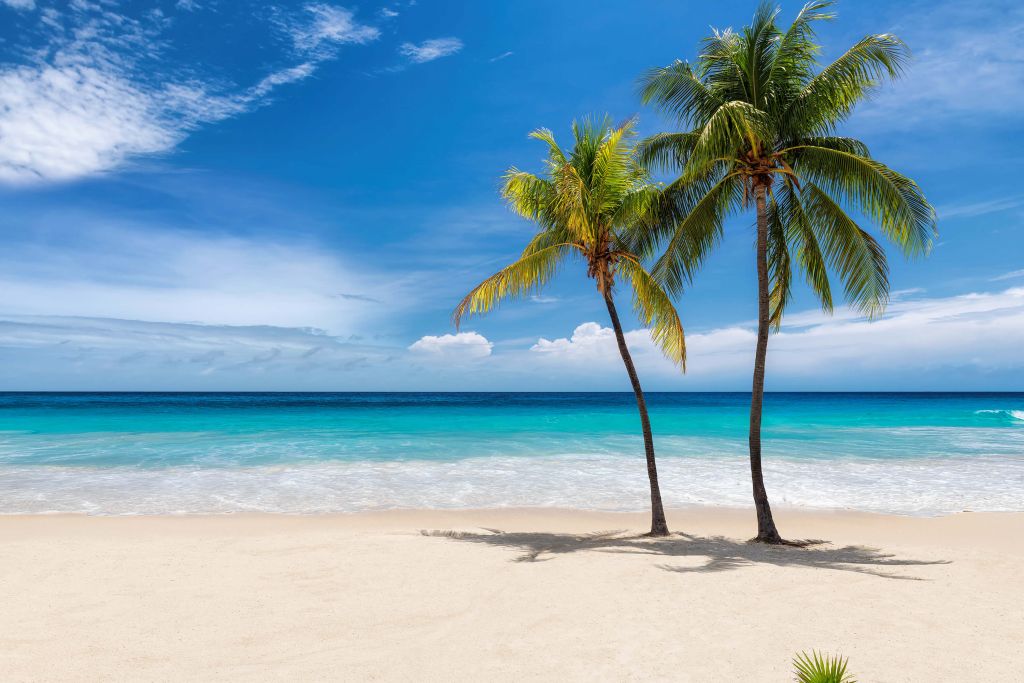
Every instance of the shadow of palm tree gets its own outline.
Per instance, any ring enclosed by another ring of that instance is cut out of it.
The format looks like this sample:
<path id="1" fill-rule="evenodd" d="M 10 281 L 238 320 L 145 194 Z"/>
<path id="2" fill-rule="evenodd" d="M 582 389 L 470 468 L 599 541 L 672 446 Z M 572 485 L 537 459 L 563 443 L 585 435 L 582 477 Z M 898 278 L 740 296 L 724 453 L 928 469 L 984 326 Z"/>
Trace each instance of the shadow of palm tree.
<path id="1" fill-rule="evenodd" d="M 756 565 L 793 566 L 847 571 L 900 580 L 923 580 L 919 577 L 892 572 L 896 568 L 948 564 L 946 560 L 935 561 L 902 559 L 878 549 L 862 546 L 835 547 L 824 541 L 804 541 L 798 546 L 779 546 L 745 542 L 720 536 L 697 536 L 679 532 L 666 538 L 652 538 L 630 534 L 622 530 L 577 534 L 521 532 L 506 532 L 496 529 L 485 529 L 485 533 L 436 530 L 421 530 L 422 535 L 521 551 L 512 561 L 519 562 L 534 562 L 550 560 L 560 555 L 584 551 L 648 555 L 670 558 L 691 558 L 704 561 L 700 564 L 688 565 L 658 564 L 658 568 L 677 573 L 712 573 L 739 569 Z"/>

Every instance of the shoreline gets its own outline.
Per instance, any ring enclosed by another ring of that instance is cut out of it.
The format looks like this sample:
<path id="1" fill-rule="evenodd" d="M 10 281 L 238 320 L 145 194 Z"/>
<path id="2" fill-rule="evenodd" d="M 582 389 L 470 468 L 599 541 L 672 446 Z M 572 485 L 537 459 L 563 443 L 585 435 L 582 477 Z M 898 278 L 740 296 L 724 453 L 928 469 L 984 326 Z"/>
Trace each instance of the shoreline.
<path id="1" fill-rule="evenodd" d="M 412 510 L 306 515 L 249 513 L 197 516 L 120 516 L 56 515 L 0 516 L 0 666 L 7 680 L 296 680 L 351 679 L 400 680 L 520 680 L 527 678 L 578 680 L 608 679 L 789 680 L 789 661 L 797 651 L 815 649 L 844 654 L 860 680 L 1011 680 L 1024 663 L 1016 645 L 1024 639 L 1024 513 L 965 513 L 928 518 L 845 511 L 775 510 L 781 532 L 787 537 L 828 541 L 808 548 L 778 548 L 746 543 L 755 528 L 752 510 L 728 508 L 671 509 L 668 514 L 672 537 L 645 539 L 648 514 L 537 508 L 473 510 Z"/>

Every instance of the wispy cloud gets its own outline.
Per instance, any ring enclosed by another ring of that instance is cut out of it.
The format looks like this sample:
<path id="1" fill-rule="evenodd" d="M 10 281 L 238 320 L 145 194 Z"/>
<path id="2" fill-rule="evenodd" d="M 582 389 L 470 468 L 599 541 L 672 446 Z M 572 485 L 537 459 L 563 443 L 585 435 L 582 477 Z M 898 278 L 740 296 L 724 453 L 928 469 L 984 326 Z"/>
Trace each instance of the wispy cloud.
<path id="1" fill-rule="evenodd" d="M 963 218 L 973 217 L 1006 211 L 1017 208 L 1024 207 L 1024 197 L 1007 197 L 937 206 L 936 211 L 940 219 Z"/>
<path id="2" fill-rule="evenodd" d="M 503 60 L 515 54 L 511 51 L 507 51 L 503 53 L 489 59 L 488 61 L 492 63 L 498 61 Z"/>
<path id="3" fill-rule="evenodd" d="M 307 16 L 301 20 L 290 21 L 289 31 L 294 41 L 296 48 L 305 53 L 323 55 L 324 50 L 333 51 L 338 45 L 349 44 L 364 44 L 377 39 L 381 33 L 377 28 L 359 23 L 355 18 L 353 12 L 347 9 L 325 4 L 315 3 L 306 5 L 304 9 Z"/>
<path id="4" fill-rule="evenodd" d="M 227 87 L 214 79 L 204 80 L 194 64 L 183 71 L 166 65 L 162 57 L 168 20 L 157 10 L 135 19 L 115 12 L 105 6 L 80 3 L 60 13 L 49 7 L 39 16 L 44 45 L 32 45 L 27 62 L 0 67 L 0 182 L 15 183 L 68 180 L 117 168 L 137 156 L 170 152 L 195 129 L 245 112 L 264 103 L 274 89 L 312 76 L 320 62 L 333 56 L 339 45 L 368 43 L 380 34 L 375 28 L 356 22 L 350 11 L 322 4 L 306 5 L 301 17 L 289 22 L 289 32 L 303 61 L 268 73 L 250 87 Z"/>
<path id="5" fill-rule="evenodd" d="M 459 38 L 447 37 L 427 40 L 419 44 L 407 42 L 402 44 L 399 48 L 399 53 L 406 57 L 414 63 L 424 63 L 455 54 L 463 48 L 463 43 Z"/>
<path id="6" fill-rule="evenodd" d="M 328 387 L 339 378 L 372 366 L 386 365 L 401 350 L 337 337 L 317 329 L 157 322 L 110 318 L 53 316 L 4 316 L 0 318 L 0 356 L 6 362 L 23 361 L 23 371 L 3 382 L 6 387 L 41 386 L 72 388 L 100 388 L 133 389 L 159 387 L 178 388 L 275 386 L 275 382 L 290 382 L 290 386 Z"/>
<path id="7" fill-rule="evenodd" d="M 987 116 L 1016 116 L 1024 102 L 1024 5 L 1012 0 L 996 0 L 984 3 L 932 2 L 898 7 L 898 18 L 892 30 L 909 44 L 914 52 L 914 58 L 906 77 L 880 94 L 875 104 L 864 109 L 864 113 L 877 123 L 890 127 L 905 127 L 923 124 L 942 125 L 951 117 L 961 118 L 970 123 L 984 122 Z"/>
<path id="8" fill-rule="evenodd" d="M 390 19 L 399 16 L 399 12 L 389 8 L 384 7 L 380 11 L 381 16 L 386 19 Z"/>
<path id="9" fill-rule="evenodd" d="M 91 229 L 62 249 L 48 242 L 10 245 L 0 257 L 0 286 L 6 293 L 0 312 L 21 315 L 62 315 L 219 324 L 325 328 L 333 334 L 359 333 L 382 324 L 383 316 L 399 312 L 406 298 L 392 279 L 339 260 L 315 243 L 292 239 L 288 244 L 262 239 L 250 239 L 208 232 L 194 233 L 148 227 L 144 233 L 127 226 L 109 229 Z"/>
<path id="10" fill-rule="evenodd" d="M 0 0 L 0 4 L 6 5 L 8 7 L 17 10 L 30 10 L 35 8 L 35 0 Z"/>

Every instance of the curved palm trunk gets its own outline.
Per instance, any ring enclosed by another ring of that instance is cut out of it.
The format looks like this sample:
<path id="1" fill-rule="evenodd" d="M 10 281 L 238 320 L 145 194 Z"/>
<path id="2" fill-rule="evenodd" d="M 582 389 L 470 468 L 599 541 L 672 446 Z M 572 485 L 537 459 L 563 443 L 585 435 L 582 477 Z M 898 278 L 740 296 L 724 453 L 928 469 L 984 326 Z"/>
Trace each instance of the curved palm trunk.
<path id="1" fill-rule="evenodd" d="M 749 425 L 749 453 L 753 490 L 758 526 L 758 533 L 755 541 L 769 543 L 783 543 L 774 522 L 762 475 L 761 454 L 761 424 L 766 356 L 769 336 L 769 289 L 767 259 L 767 212 L 766 201 L 767 187 L 759 183 L 755 188 L 757 220 L 757 241 L 756 248 L 758 291 L 758 326 Z"/>
<path id="2" fill-rule="evenodd" d="M 604 297 L 614 330 L 619 350 L 631 382 L 640 415 L 651 494 L 652 518 L 649 536 L 667 536 L 669 532 L 663 506 L 658 480 L 652 434 L 643 392 L 634 366 L 610 292 L 606 291 Z"/>

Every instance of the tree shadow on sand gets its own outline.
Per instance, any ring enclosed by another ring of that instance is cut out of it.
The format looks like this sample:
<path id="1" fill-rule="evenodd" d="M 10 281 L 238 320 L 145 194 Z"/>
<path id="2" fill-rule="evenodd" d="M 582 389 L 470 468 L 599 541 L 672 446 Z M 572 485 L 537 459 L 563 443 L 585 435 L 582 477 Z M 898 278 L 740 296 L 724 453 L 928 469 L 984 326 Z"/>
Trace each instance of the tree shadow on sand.
<path id="1" fill-rule="evenodd" d="M 878 549 L 862 546 L 835 547 L 824 541 L 804 541 L 798 546 L 780 546 L 746 542 L 719 536 L 696 536 L 684 533 L 677 533 L 665 538 L 653 538 L 634 535 L 621 530 L 578 534 L 519 532 L 506 532 L 496 529 L 483 529 L 487 533 L 434 530 L 421 530 L 422 535 L 521 551 L 513 562 L 534 562 L 551 560 L 557 556 L 584 551 L 646 555 L 694 560 L 699 563 L 678 565 L 658 564 L 658 568 L 677 573 L 712 573 L 739 569 L 755 565 L 793 566 L 847 571 L 900 580 L 924 580 L 918 577 L 895 573 L 890 569 L 897 568 L 949 564 L 947 560 L 934 561 L 902 559 Z"/>

